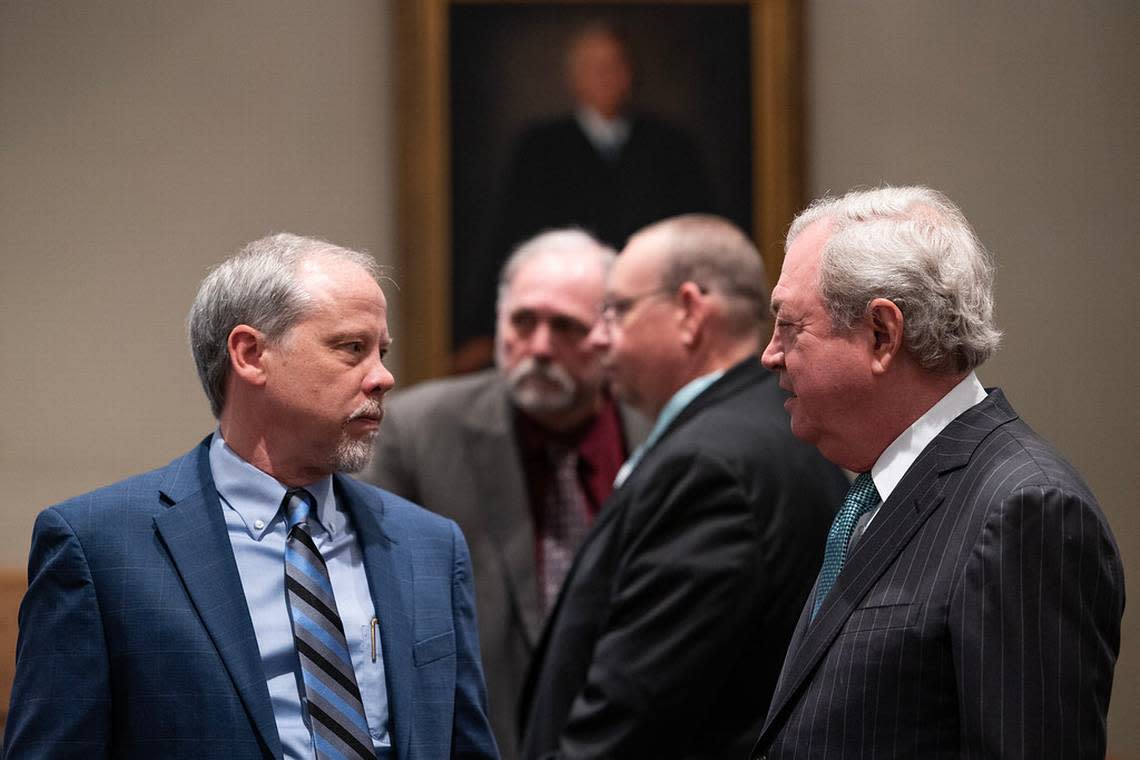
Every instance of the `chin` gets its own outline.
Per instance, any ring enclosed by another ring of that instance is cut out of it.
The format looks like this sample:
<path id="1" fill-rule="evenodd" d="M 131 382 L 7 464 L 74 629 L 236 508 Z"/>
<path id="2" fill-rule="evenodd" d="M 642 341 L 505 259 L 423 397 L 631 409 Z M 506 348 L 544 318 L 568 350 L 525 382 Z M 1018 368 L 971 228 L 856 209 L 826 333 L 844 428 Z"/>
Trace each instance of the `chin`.
<path id="1" fill-rule="evenodd" d="M 797 421 L 796 415 L 792 415 L 790 427 L 794 436 L 801 440 L 818 447 L 819 443 L 819 431 L 802 420 Z"/>
<path id="2" fill-rule="evenodd" d="M 375 432 L 371 432 L 359 438 L 345 438 L 340 441 L 332 458 L 333 469 L 338 472 L 351 473 L 358 472 L 363 469 L 370 463 L 373 453 L 373 443 L 376 436 Z"/>

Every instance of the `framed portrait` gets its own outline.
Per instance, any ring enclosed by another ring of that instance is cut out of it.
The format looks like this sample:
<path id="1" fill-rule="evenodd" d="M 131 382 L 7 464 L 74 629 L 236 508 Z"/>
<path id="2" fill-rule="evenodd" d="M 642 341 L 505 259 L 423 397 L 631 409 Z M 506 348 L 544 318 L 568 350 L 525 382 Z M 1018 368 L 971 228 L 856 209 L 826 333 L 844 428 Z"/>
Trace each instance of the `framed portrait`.
<path id="1" fill-rule="evenodd" d="M 489 332 L 497 268 L 509 250 L 500 228 L 519 214 L 508 198 L 520 145 L 535 128 L 569 119 L 575 108 L 566 84 L 567 48 L 577 31 L 599 23 L 620 31 L 634 75 L 630 111 L 683 137 L 699 169 L 702 205 L 691 210 L 711 211 L 731 219 L 754 238 L 773 282 L 780 269 L 783 233 L 802 200 L 800 69 L 801 18 L 798 0 L 753 0 L 745 2 L 474 2 L 466 0 L 410 0 L 396 4 L 398 207 L 404 343 L 402 379 L 405 384 L 462 370 L 471 340 Z M 689 173 L 676 180 L 647 179 L 648 184 L 688 184 Z"/>

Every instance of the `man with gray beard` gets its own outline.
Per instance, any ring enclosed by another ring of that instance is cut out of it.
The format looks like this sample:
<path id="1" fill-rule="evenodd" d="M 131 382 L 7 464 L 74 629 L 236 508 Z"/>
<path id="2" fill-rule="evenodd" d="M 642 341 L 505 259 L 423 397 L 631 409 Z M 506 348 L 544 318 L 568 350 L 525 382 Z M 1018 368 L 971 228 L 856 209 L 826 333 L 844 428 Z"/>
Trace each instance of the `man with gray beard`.
<path id="1" fill-rule="evenodd" d="M 605 278 L 615 253 L 578 229 L 547 231 L 522 244 L 511 255 L 500 274 L 496 334 L 497 369 L 424 383 L 391 397 L 374 464 L 364 477 L 457 521 L 471 544 L 483 661 L 487 675 L 491 720 L 504 758 L 514 758 L 517 732 L 516 705 L 530 657 L 577 547 L 612 488 L 613 480 L 630 450 L 643 440 L 649 425 L 643 417 L 617 406 L 604 386 L 599 358 L 587 338 L 602 304 Z"/>
<path id="2" fill-rule="evenodd" d="M 219 427 L 197 447 L 162 468 L 48 508 L 37 518 L 29 563 L 29 589 L 21 607 L 17 665 L 3 757 L 230 758 L 496 758 L 479 658 L 469 554 L 458 526 L 405 500 L 339 474 L 365 466 L 383 414 L 382 399 L 395 380 L 382 363 L 390 342 L 380 271 L 371 257 L 315 239 L 280 233 L 254 242 L 206 276 L 189 315 L 189 334 L 196 367 Z"/>

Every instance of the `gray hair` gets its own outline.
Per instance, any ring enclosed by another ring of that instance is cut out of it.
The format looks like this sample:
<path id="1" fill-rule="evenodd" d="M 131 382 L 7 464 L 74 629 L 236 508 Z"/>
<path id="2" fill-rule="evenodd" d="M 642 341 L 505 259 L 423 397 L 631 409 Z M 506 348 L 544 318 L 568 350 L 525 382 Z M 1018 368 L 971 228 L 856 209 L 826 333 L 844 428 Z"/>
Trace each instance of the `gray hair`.
<path id="1" fill-rule="evenodd" d="M 526 264 L 535 259 L 545 256 L 559 257 L 570 256 L 579 256 L 586 252 L 595 255 L 603 279 L 612 266 L 617 254 L 615 250 L 602 243 L 582 229 L 572 227 L 544 231 L 520 244 L 514 249 L 501 268 L 498 283 L 496 312 L 501 311 L 513 279 Z"/>
<path id="2" fill-rule="evenodd" d="M 993 262 L 960 209 L 944 195 L 927 187 L 885 187 L 852 191 L 841 198 L 827 197 L 817 200 L 793 221 L 787 239 L 787 246 L 809 225 L 825 218 L 833 224 L 820 256 L 819 283 L 821 297 L 835 327 L 848 330 L 867 313 L 869 303 L 877 297 L 894 301 L 904 316 L 904 346 L 922 367 L 932 372 L 955 373 L 976 369 L 995 352 L 1002 337 L 993 320 Z"/>
<path id="3" fill-rule="evenodd" d="M 742 230 L 724 218 L 708 214 L 686 214 L 658 222 L 636 233 L 635 237 L 661 236 L 666 253 L 660 286 L 664 289 L 675 292 L 684 282 L 692 282 L 704 289 L 718 295 L 724 300 L 729 328 L 736 333 L 756 331 L 768 315 L 769 305 L 764 264 L 758 250 Z"/>
<path id="4" fill-rule="evenodd" d="M 323 240 L 280 232 L 249 243 L 237 254 L 214 268 L 202 282 L 188 317 L 189 340 L 197 371 L 215 418 L 220 417 L 225 401 L 225 389 L 231 366 L 228 351 L 228 338 L 234 327 L 244 324 L 259 330 L 270 343 L 279 342 L 306 313 L 312 298 L 298 282 L 296 275 L 300 264 L 310 258 L 327 256 L 346 260 L 362 267 L 379 283 L 383 274 L 374 259 L 367 254 L 343 248 Z"/>

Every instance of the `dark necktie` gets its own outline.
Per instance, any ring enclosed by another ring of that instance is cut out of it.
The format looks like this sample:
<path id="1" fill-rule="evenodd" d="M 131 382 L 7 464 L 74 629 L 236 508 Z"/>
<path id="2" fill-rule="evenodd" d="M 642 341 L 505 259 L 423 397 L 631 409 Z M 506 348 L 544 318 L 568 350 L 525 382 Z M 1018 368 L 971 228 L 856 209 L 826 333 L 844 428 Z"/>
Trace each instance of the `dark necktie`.
<path id="1" fill-rule="evenodd" d="M 589 529 L 590 519 L 586 497 L 578 473 L 578 454 L 575 448 L 551 446 L 548 452 L 555 476 L 546 493 L 542 546 L 541 588 L 543 609 L 548 612 L 552 609 L 571 565 L 576 551 Z"/>
<path id="2" fill-rule="evenodd" d="M 308 519 L 316 504 L 313 496 L 304 489 L 292 489 L 287 492 L 283 501 L 288 527 L 285 555 L 285 583 L 295 645 L 301 667 L 307 708 L 317 756 L 320 760 L 346 758 L 365 758 L 373 760 L 375 755 L 341 619 L 336 606 L 326 564 L 309 532 Z"/>
<path id="3" fill-rule="evenodd" d="M 862 473 L 852 483 L 843 503 L 832 524 L 827 539 L 824 558 L 817 585 L 814 603 L 811 616 L 813 620 L 838 577 L 846 560 L 848 548 L 853 531 L 859 519 L 875 505 L 879 502 L 879 495 L 870 473 Z"/>

